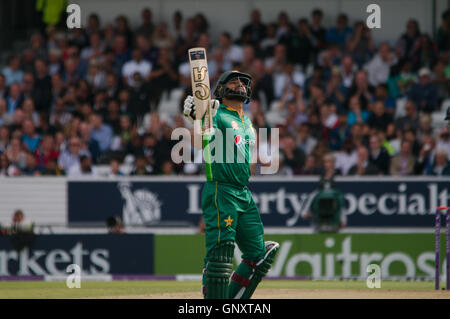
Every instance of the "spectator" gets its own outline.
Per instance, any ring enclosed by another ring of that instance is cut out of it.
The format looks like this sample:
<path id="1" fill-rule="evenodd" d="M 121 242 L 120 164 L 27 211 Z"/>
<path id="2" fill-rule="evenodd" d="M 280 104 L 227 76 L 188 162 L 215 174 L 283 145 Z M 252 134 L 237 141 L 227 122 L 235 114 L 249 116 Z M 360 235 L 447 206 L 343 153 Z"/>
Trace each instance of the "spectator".
<path id="1" fill-rule="evenodd" d="M 405 96 L 409 91 L 410 87 L 415 83 L 416 76 L 412 71 L 412 63 L 409 59 L 405 59 L 399 62 L 399 67 L 400 69 L 398 73 L 394 73 L 391 67 L 391 72 L 390 76 L 387 81 L 387 84 L 389 88 L 389 96 L 392 98 L 396 98 Z"/>
<path id="2" fill-rule="evenodd" d="M 141 17 L 142 21 L 141 25 L 137 28 L 136 32 L 137 34 L 146 36 L 147 38 L 152 36 L 155 29 L 155 26 L 152 20 L 153 17 L 151 9 L 147 8 L 144 8 L 141 13 Z"/>
<path id="3" fill-rule="evenodd" d="M 153 43 L 157 48 L 162 49 L 172 50 L 174 46 L 174 40 L 171 35 L 167 25 L 165 22 L 160 22 L 155 28 L 154 33 L 153 31 L 152 39 Z"/>
<path id="4" fill-rule="evenodd" d="M 9 143 L 10 135 L 10 130 L 8 126 L 2 126 L 0 123 L 0 153 L 5 153 L 7 149 Z"/>
<path id="5" fill-rule="evenodd" d="M 91 134 L 91 138 L 97 141 L 99 145 L 100 151 L 103 153 L 109 151 L 112 141 L 113 135 L 113 131 L 109 125 L 103 123 L 103 119 L 100 113 L 95 113 L 90 116 L 90 123 L 92 126 Z"/>
<path id="6" fill-rule="evenodd" d="M 449 128 L 445 127 L 443 127 L 440 132 L 438 140 L 436 147 L 436 149 L 443 149 L 448 153 L 446 154 L 450 154 L 450 133 Z"/>
<path id="7" fill-rule="evenodd" d="M 177 44 L 181 43 L 183 39 L 183 32 L 182 28 L 183 18 L 182 12 L 178 10 L 177 9 L 172 16 L 172 24 L 171 29 L 170 31 L 174 38 L 176 44 Z"/>
<path id="8" fill-rule="evenodd" d="M 433 160 L 433 156 L 435 152 L 435 146 L 436 144 L 434 139 L 432 135 L 426 135 L 423 137 L 423 141 L 422 146 L 417 159 L 415 169 L 415 174 L 420 175 L 424 174 L 426 169 L 428 169 L 432 164 Z"/>
<path id="9" fill-rule="evenodd" d="M 424 113 L 420 115 L 419 122 L 419 128 L 418 135 L 419 141 L 423 142 L 423 137 L 426 135 L 433 135 L 433 131 L 431 115 L 427 113 Z"/>
<path id="10" fill-rule="evenodd" d="M 437 49 L 436 45 L 432 40 L 429 35 L 425 34 L 421 34 L 418 40 L 416 41 L 412 51 L 412 59 L 414 67 L 414 70 L 418 70 L 421 67 L 425 67 L 429 69 L 433 67 L 436 62 L 438 56 L 437 53 Z"/>
<path id="11" fill-rule="evenodd" d="M 147 37 L 143 35 L 139 34 L 138 34 L 136 38 L 136 45 L 135 49 L 140 50 L 142 54 L 142 58 L 147 61 L 152 65 L 154 65 L 157 61 L 157 60 L 159 53 L 159 49 L 155 46 L 154 46 L 152 42 L 151 37 Z"/>
<path id="12" fill-rule="evenodd" d="M 51 158 L 50 158 L 46 166 L 42 171 L 42 176 L 63 176 L 67 173 L 65 171 L 58 166 L 57 159 Z"/>
<path id="13" fill-rule="evenodd" d="M 110 234 L 125 234 L 124 226 L 122 220 L 119 216 L 112 216 L 107 218 L 106 223 L 109 235 Z"/>
<path id="14" fill-rule="evenodd" d="M 315 55 L 317 56 L 318 52 L 326 48 L 326 36 L 327 32 L 325 28 L 324 28 L 322 24 L 323 16 L 323 11 L 317 8 L 312 11 L 311 18 L 311 33 L 314 39 L 313 43 L 315 48 Z"/>
<path id="15" fill-rule="evenodd" d="M 278 39 L 280 39 L 285 35 L 294 30 L 294 26 L 291 23 L 287 12 L 283 11 L 282 11 L 278 14 L 277 23 L 277 28 L 276 35 Z"/>
<path id="16" fill-rule="evenodd" d="M 42 141 L 39 146 L 34 152 L 35 160 L 37 167 L 41 170 L 45 169 L 48 165 L 50 159 L 58 160 L 59 153 L 55 150 L 54 136 L 50 135 L 45 135 L 42 139 Z"/>
<path id="17" fill-rule="evenodd" d="M 34 63 L 34 87 L 40 94 L 35 100 L 36 109 L 40 111 L 43 110 L 49 110 L 49 106 L 51 102 L 51 95 L 52 85 L 47 64 L 43 59 L 37 59 Z"/>
<path id="18" fill-rule="evenodd" d="M 374 42 L 373 42 L 371 30 L 365 25 L 363 21 L 357 21 L 354 26 L 352 35 L 348 37 L 346 45 L 348 52 L 353 56 L 356 63 L 358 67 L 362 67 L 372 56 L 376 49 Z"/>
<path id="19" fill-rule="evenodd" d="M 444 99 L 450 97 L 450 71 L 450 55 L 447 53 L 442 53 L 439 59 L 435 65 L 434 64 L 432 82 L 436 85 L 438 93 L 438 101 L 439 105 Z M 445 70 L 448 69 L 448 71 Z"/>
<path id="20" fill-rule="evenodd" d="M 265 57 L 274 55 L 274 49 L 278 42 L 277 35 L 276 37 L 277 26 L 275 23 L 271 23 L 267 25 L 266 34 L 265 38 L 260 42 L 260 47 L 262 51 L 263 56 Z"/>
<path id="21" fill-rule="evenodd" d="M 338 119 L 337 123 L 338 123 L 336 127 L 330 130 L 328 139 L 329 147 L 332 151 L 339 151 L 342 147 L 346 139 L 348 139 L 351 135 L 351 129 L 348 125 L 347 114 L 343 112 L 338 114 Z"/>
<path id="22" fill-rule="evenodd" d="M 373 129 L 382 130 L 386 132 L 387 128 L 389 124 L 393 123 L 393 119 L 392 115 L 388 114 L 386 111 L 385 105 L 383 101 L 378 101 L 374 102 L 371 114 L 367 124 Z"/>
<path id="23" fill-rule="evenodd" d="M 27 151 L 26 156 L 25 166 L 22 170 L 21 174 L 27 176 L 39 176 L 41 175 L 40 170 L 41 169 L 37 166 L 35 157 L 32 153 L 28 152 Z"/>
<path id="24" fill-rule="evenodd" d="M 237 63 L 241 63 L 243 60 L 243 50 L 241 46 L 234 44 L 233 43 L 232 39 L 231 34 L 227 32 L 222 32 L 219 38 L 219 44 L 221 48 L 224 52 L 224 60 L 232 64 Z"/>
<path id="25" fill-rule="evenodd" d="M 450 176 L 450 162 L 448 159 L 448 155 L 445 149 L 438 149 L 435 154 L 435 158 L 431 166 L 427 168 L 426 173 L 426 175 L 443 176 Z"/>
<path id="26" fill-rule="evenodd" d="M 209 23 L 206 18 L 202 13 L 197 13 L 194 17 L 195 27 L 198 33 L 208 33 L 209 25 Z"/>
<path id="27" fill-rule="evenodd" d="M 412 146 L 410 142 L 406 140 L 402 140 L 401 149 L 400 153 L 392 158 L 390 165 L 390 175 L 399 175 L 404 176 L 413 174 L 416 159 L 412 154 Z"/>
<path id="28" fill-rule="evenodd" d="M 365 126 L 361 123 L 355 123 L 351 128 L 351 136 L 355 146 L 358 146 L 362 144 L 364 145 L 368 145 L 368 139 L 365 133 Z"/>
<path id="29" fill-rule="evenodd" d="M 287 50 L 285 45 L 281 43 L 279 43 L 274 47 L 274 51 L 273 56 L 268 57 L 266 58 L 264 63 L 265 63 L 266 72 L 270 74 L 273 74 L 281 71 L 284 65 L 286 64 L 287 60 Z"/>
<path id="30" fill-rule="evenodd" d="M 77 137 L 73 137 L 69 139 L 69 140 L 67 149 L 63 151 L 58 159 L 58 166 L 67 172 L 74 166 L 79 166 L 80 156 L 82 155 L 89 156 L 90 154 L 85 150 L 81 150 L 81 140 Z"/>
<path id="31" fill-rule="evenodd" d="M 399 48 L 402 55 L 401 56 L 405 58 L 411 58 L 413 49 L 416 42 L 419 38 L 421 33 L 418 21 L 414 19 L 409 19 L 406 26 L 406 31 L 401 36 L 396 43 L 396 47 Z"/>
<path id="32" fill-rule="evenodd" d="M 161 166 L 161 175 L 168 176 L 175 176 L 176 174 L 174 169 L 174 165 L 172 161 L 168 160 L 167 160 L 163 162 Z"/>
<path id="33" fill-rule="evenodd" d="M 105 73 L 102 69 L 99 61 L 95 59 L 91 59 L 89 63 L 88 73 L 86 76 L 86 80 L 91 87 L 94 93 L 96 93 L 99 91 L 104 89 L 106 85 L 106 77 Z"/>
<path id="34" fill-rule="evenodd" d="M 366 147 L 362 145 L 358 147 L 357 152 L 357 164 L 351 167 L 349 171 L 349 175 L 355 175 L 359 176 L 368 175 L 375 175 L 379 174 L 379 172 L 378 168 L 369 161 L 369 153 Z"/>
<path id="35" fill-rule="evenodd" d="M 95 177 L 99 176 L 96 168 L 92 166 L 92 162 L 90 157 L 86 155 L 81 155 L 79 158 L 79 162 L 77 162 L 72 166 L 70 168 L 67 173 L 68 177 Z"/>
<path id="36" fill-rule="evenodd" d="M 335 164 L 336 169 L 340 171 L 343 176 L 347 175 L 352 167 L 357 164 L 358 154 L 356 149 L 351 138 L 347 138 L 344 142 L 341 150 L 335 154 L 336 163 Z"/>
<path id="37" fill-rule="evenodd" d="M 128 91 L 126 91 L 129 96 L 129 103 L 126 108 L 127 112 L 128 113 L 133 115 L 133 120 L 140 122 L 146 113 L 150 112 L 152 109 L 151 101 L 152 93 L 152 85 L 144 80 L 139 73 L 134 73 L 134 86 Z M 152 106 L 156 109 L 156 104 Z"/>
<path id="38" fill-rule="evenodd" d="M 337 105 L 339 111 L 344 111 L 344 104 L 346 99 L 347 89 L 342 83 L 341 70 L 337 67 L 333 67 L 331 78 L 326 87 L 327 99 L 331 100 L 335 104 Z"/>
<path id="39" fill-rule="evenodd" d="M 265 24 L 261 21 L 261 14 L 260 10 L 256 9 L 254 9 L 251 13 L 250 19 L 250 23 L 246 24 L 241 30 L 241 38 L 243 38 L 247 34 L 249 35 L 252 42 L 255 45 L 259 43 L 265 38 L 266 34 L 266 28 Z"/>
<path id="40" fill-rule="evenodd" d="M 2 70 L 2 74 L 3 74 L 6 80 L 6 86 L 10 86 L 13 83 L 22 83 L 23 79 L 24 72 L 20 69 L 20 60 L 18 56 L 10 56 L 8 59 L 8 66 L 7 66 Z"/>
<path id="41" fill-rule="evenodd" d="M 355 67 L 354 65 L 352 56 L 348 55 L 347 55 L 342 58 L 342 68 L 341 72 L 342 82 L 345 87 L 345 88 L 349 89 L 352 85 L 355 74 Z"/>
<path id="42" fill-rule="evenodd" d="M 333 154 L 331 153 L 327 153 L 323 155 L 323 164 L 321 168 L 321 180 L 334 180 L 335 176 L 340 174 L 340 170 L 336 169 L 335 162 L 335 158 Z"/>
<path id="43" fill-rule="evenodd" d="M 10 230 L 10 234 L 16 234 L 26 232 L 33 232 L 34 223 L 30 222 L 28 222 L 25 218 L 23 211 L 19 209 L 15 211 L 12 217 L 12 222 Z"/>
<path id="44" fill-rule="evenodd" d="M 117 74 L 121 74 L 121 73 L 123 66 L 126 62 L 130 60 L 131 56 L 131 52 L 128 46 L 127 42 L 127 38 L 123 35 L 117 35 L 114 39 L 113 47 L 112 47 L 114 54 L 114 68 Z"/>
<path id="45" fill-rule="evenodd" d="M 347 124 L 351 127 L 356 123 L 367 123 L 370 117 L 370 113 L 366 110 L 361 109 L 361 103 L 359 98 L 355 95 L 355 96 L 351 97 L 349 103 L 349 110 L 347 120 Z"/>
<path id="46" fill-rule="evenodd" d="M 7 91 L 6 80 L 5 76 L 1 73 L 0 74 L 0 98 L 6 98 L 7 95 Z"/>
<path id="47" fill-rule="evenodd" d="M 304 167 L 301 170 L 300 174 L 303 175 L 319 175 L 321 174 L 321 170 L 316 164 L 317 161 L 313 155 L 308 155 L 306 158 Z"/>
<path id="48" fill-rule="evenodd" d="M 23 129 L 23 134 L 22 141 L 25 147 L 28 151 L 33 152 L 36 150 L 40 142 L 41 138 L 36 132 L 35 129 L 34 125 L 32 121 L 28 119 L 27 119 L 23 121 L 22 131 Z"/>
<path id="49" fill-rule="evenodd" d="M 127 47 L 129 48 L 132 46 L 133 34 L 129 26 L 129 22 L 127 17 L 123 15 L 120 15 L 115 18 L 115 29 L 116 35 L 124 36 L 127 42 Z"/>
<path id="50" fill-rule="evenodd" d="M 272 74 L 266 73 L 264 69 L 264 63 L 262 59 L 256 58 L 253 62 L 250 72 L 252 76 L 252 90 L 253 100 L 261 101 L 262 109 L 265 110 L 270 106 L 274 99 L 274 95 L 273 78 Z"/>
<path id="51" fill-rule="evenodd" d="M 427 68 L 421 68 L 418 73 L 419 77 L 419 82 L 411 86 L 410 90 L 407 97 L 415 102 L 420 112 L 430 113 L 438 108 L 438 100 L 437 89 L 435 85 L 430 81 L 431 75 L 431 71 Z"/>
<path id="52" fill-rule="evenodd" d="M 322 51 L 318 58 L 318 64 L 322 67 L 324 76 L 326 80 L 328 80 L 334 67 L 337 66 L 341 65 L 342 52 L 344 52 L 335 44 L 329 44 L 326 50 Z"/>
<path id="53" fill-rule="evenodd" d="M 339 119 L 337 113 L 336 106 L 329 101 L 325 101 L 327 102 L 323 104 L 320 107 L 320 115 L 322 127 L 322 137 L 325 141 L 326 139 L 329 143 L 330 133 L 334 129 L 338 128 L 339 124 Z"/>
<path id="54" fill-rule="evenodd" d="M 367 109 L 369 104 L 372 100 L 375 91 L 373 86 L 369 84 L 367 74 L 364 70 L 360 70 L 355 73 L 355 75 L 352 86 L 350 88 L 347 95 L 347 100 L 344 104 L 348 106 L 348 102 L 351 97 L 356 96 L 360 99 L 361 109 Z"/>
<path id="55" fill-rule="evenodd" d="M 282 145 L 281 146 L 281 150 L 284 160 L 284 164 L 290 168 L 295 175 L 300 174 L 300 173 L 305 161 L 305 153 L 301 149 L 296 146 L 295 140 L 292 136 L 287 136 L 281 141 Z"/>
<path id="56" fill-rule="evenodd" d="M 9 112 L 8 114 L 8 106 L 6 101 L 4 98 L 0 98 L 0 127 L 4 127 L 10 125 L 12 122 L 12 116 Z"/>
<path id="57" fill-rule="evenodd" d="M 242 72 L 246 73 L 250 73 L 253 61 L 255 60 L 255 50 L 253 46 L 248 44 L 244 44 L 243 47 L 243 59 L 241 63 L 239 65 L 239 70 Z"/>
<path id="58" fill-rule="evenodd" d="M 376 101 L 377 100 L 383 101 L 386 108 L 386 112 L 389 114 L 394 115 L 396 110 L 396 100 L 392 98 L 389 97 L 388 89 L 387 85 L 383 84 L 380 84 L 376 86 L 374 95 L 372 99 L 372 103 Z"/>
<path id="59" fill-rule="evenodd" d="M 224 61 L 224 52 L 221 48 L 217 48 L 212 52 L 212 57 L 209 62 L 209 75 L 211 83 L 214 87 L 216 81 L 222 73 L 228 70 L 232 69 L 232 64 L 228 61 Z M 190 68 L 188 63 L 186 63 L 187 72 L 185 72 L 186 82 L 186 86 L 190 86 Z"/>
<path id="60" fill-rule="evenodd" d="M 346 14 L 341 14 L 337 17 L 336 26 L 331 28 L 327 31 L 326 39 L 328 43 L 337 44 L 343 50 L 346 43 L 348 38 L 352 32 L 352 30 L 348 25 L 348 18 Z"/>
<path id="61" fill-rule="evenodd" d="M 397 128 L 402 130 L 410 128 L 408 129 L 418 130 L 419 128 L 419 115 L 417 111 L 417 108 L 415 104 L 412 100 L 407 100 L 405 104 L 405 110 L 406 114 L 403 116 L 398 118 L 395 122 L 396 129 Z"/>
<path id="62" fill-rule="evenodd" d="M 124 174 L 120 169 L 120 163 L 119 159 L 115 158 L 112 158 L 109 163 L 109 168 L 108 177 L 117 177 L 124 176 Z"/>
<path id="63" fill-rule="evenodd" d="M 282 36 L 279 41 L 285 44 L 287 48 L 287 56 L 290 62 L 294 64 L 299 64 L 304 72 L 309 64 L 312 58 L 314 51 L 313 39 L 311 31 L 309 27 L 307 19 L 303 18 L 299 20 L 297 25 L 297 29 L 287 33 Z"/>
<path id="64" fill-rule="evenodd" d="M 81 50 L 81 54 L 80 57 L 85 60 L 96 59 L 100 59 L 105 49 L 100 33 L 96 32 L 94 32 L 89 35 L 89 46 L 86 47 Z"/>
<path id="65" fill-rule="evenodd" d="M 304 123 L 299 126 L 298 131 L 296 143 L 299 148 L 306 154 L 310 154 L 316 145 L 317 141 L 311 134 L 309 126 L 307 123 Z"/>
<path id="66" fill-rule="evenodd" d="M 15 82 L 11 84 L 9 88 L 9 92 L 7 97 L 8 107 L 8 113 L 13 115 L 16 109 L 21 107 L 23 100 L 23 98 L 21 94 L 21 90 L 20 85 L 16 82 Z"/>
<path id="67" fill-rule="evenodd" d="M 135 73 L 139 73 L 142 78 L 147 78 L 152 70 L 152 65 L 149 61 L 143 60 L 142 52 L 138 49 L 134 49 L 132 53 L 132 59 L 124 64 L 122 70 L 122 74 L 123 78 L 125 84 L 131 87 L 135 87 L 134 78 Z"/>
<path id="68" fill-rule="evenodd" d="M 54 126 L 59 129 L 61 129 L 67 126 L 72 120 L 72 114 L 66 110 L 66 105 L 64 101 L 64 99 L 60 98 L 56 100 L 52 113 L 50 115 L 50 125 Z"/>
<path id="69" fill-rule="evenodd" d="M 40 126 L 40 122 L 39 115 L 35 110 L 34 104 L 34 100 L 31 98 L 26 98 L 23 102 L 22 108 L 24 115 L 24 120 L 30 120 L 36 128 Z M 41 112 L 42 115 L 45 112 Z"/>
<path id="70" fill-rule="evenodd" d="M 134 176 L 147 175 L 151 175 L 152 172 L 151 172 L 147 166 L 147 162 L 145 156 L 141 155 L 137 155 L 135 161 L 135 167 L 132 171 L 130 175 Z"/>
<path id="71" fill-rule="evenodd" d="M 13 165 L 11 165 L 6 154 L 4 153 L 0 153 L 0 176 L 6 177 L 7 176 L 16 176 L 20 174 L 20 171 Z"/>
<path id="72" fill-rule="evenodd" d="M 377 169 L 380 174 L 388 175 L 390 166 L 390 157 L 388 153 L 384 147 L 382 147 L 380 139 L 377 135 L 372 135 L 370 138 L 369 157 L 370 163 L 374 165 Z"/>
<path id="73" fill-rule="evenodd" d="M 26 163 L 26 154 L 24 150 L 21 141 L 22 140 L 18 137 L 12 137 L 10 144 L 7 149 L 6 154 L 10 163 L 17 167 L 19 169 L 21 169 L 25 167 Z"/>
<path id="74" fill-rule="evenodd" d="M 41 90 L 35 87 L 35 82 L 33 73 L 29 72 L 25 72 L 24 74 L 23 83 L 21 88 L 22 96 L 23 99 L 31 99 L 33 102 L 40 99 L 41 95 Z"/>
<path id="75" fill-rule="evenodd" d="M 440 27 L 438 28 L 437 35 L 437 44 L 440 51 L 448 51 L 450 48 L 450 9 L 448 9 L 441 15 L 442 21 Z"/>
<path id="76" fill-rule="evenodd" d="M 305 78 L 303 73 L 295 70 L 294 66 L 291 62 L 287 62 L 281 69 L 281 72 L 273 75 L 274 87 L 274 91 L 275 97 L 279 99 L 282 97 L 285 90 L 289 90 L 291 86 L 296 85 L 302 87 L 304 83 Z"/>
<path id="77" fill-rule="evenodd" d="M 384 42 L 379 46 L 378 53 L 365 65 L 364 69 L 367 71 L 369 83 L 373 86 L 377 86 L 378 85 L 386 82 L 388 78 L 391 66 L 397 62 L 396 58 L 390 51 L 390 47 L 388 43 Z"/>
<path id="78" fill-rule="evenodd" d="M 95 32 L 99 32 L 101 27 L 101 22 L 99 17 L 96 13 L 92 13 L 88 16 L 86 28 L 86 33 L 89 35 Z"/>
<path id="79" fill-rule="evenodd" d="M 151 91 L 151 99 L 150 99 L 154 109 L 156 109 L 161 99 L 163 92 L 167 91 L 170 93 L 171 90 L 177 86 L 178 80 L 178 75 L 173 61 L 169 49 L 160 49 L 158 59 L 156 63 L 153 67 L 148 77 L 150 83 Z"/>

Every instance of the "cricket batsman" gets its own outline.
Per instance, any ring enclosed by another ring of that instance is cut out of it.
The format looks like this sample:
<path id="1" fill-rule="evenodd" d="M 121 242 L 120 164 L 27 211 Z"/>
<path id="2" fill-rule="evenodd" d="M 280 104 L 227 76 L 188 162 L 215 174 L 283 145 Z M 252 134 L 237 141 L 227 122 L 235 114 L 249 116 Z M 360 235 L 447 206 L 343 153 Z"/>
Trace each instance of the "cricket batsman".
<path id="1" fill-rule="evenodd" d="M 250 119 L 243 113 L 243 104 L 250 101 L 251 91 L 251 75 L 235 71 L 227 71 L 220 76 L 214 91 L 215 100 L 211 100 L 211 112 L 214 131 L 210 141 L 216 139 L 215 143 L 223 143 L 223 161 L 216 159 L 211 162 L 212 174 L 212 179 L 206 182 L 203 189 L 201 203 L 205 225 L 205 231 L 206 255 L 204 261 L 202 285 L 202 292 L 205 299 L 221 299 L 225 298 L 246 299 L 250 298 L 263 277 L 267 275 L 279 247 L 278 243 L 271 241 L 264 242 L 263 233 L 263 226 L 258 209 L 247 186 L 251 174 L 250 165 L 252 157 L 252 149 L 256 140 L 256 135 Z M 192 123 L 195 118 L 195 107 L 193 97 L 189 95 L 184 102 L 184 114 Z M 236 244 L 242 252 L 242 261 L 232 274 L 234 249 Z M 232 132 L 232 138 L 226 136 Z M 218 135 L 218 129 L 223 133 Z"/>

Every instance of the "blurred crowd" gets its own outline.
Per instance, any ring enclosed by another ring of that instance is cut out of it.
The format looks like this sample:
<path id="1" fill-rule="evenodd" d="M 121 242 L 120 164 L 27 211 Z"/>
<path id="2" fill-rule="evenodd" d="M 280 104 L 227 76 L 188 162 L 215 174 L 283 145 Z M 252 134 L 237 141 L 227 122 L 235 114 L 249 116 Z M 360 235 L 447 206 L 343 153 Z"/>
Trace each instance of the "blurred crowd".
<path id="1" fill-rule="evenodd" d="M 394 43 L 385 42 L 375 45 L 372 34 L 363 21 L 350 22 L 346 14 L 337 15 L 335 25 L 323 26 L 323 11 L 314 9 L 309 17 L 294 20 L 290 12 L 280 11 L 277 21 L 265 22 L 258 10 L 252 10 L 249 22 L 243 24 L 240 35 L 236 37 L 224 30 L 217 39 L 210 37 L 209 27 L 211 22 L 201 12 L 189 18 L 176 11 L 171 21 L 155 23 L 150 8 L 141 11 L 142 20 L 136 29 L 132 29 L 126 16 L 120 15 L 111 23 L 105 23 L 95 14 L 91 14 L 84 28 L 71 30 L 49 27 L 32 35 L 27 49 L 10 55 L 0 75 L 0 176 L 39 175 L 95 176 L 152 175 L 194 175 L 202 173 L 202 164 L 175 164 L 171 159 L 171 149 L 178 142 L 171 140 L 172 129 L 180 127 L 192 128 L 182 115 L 181 106 L 191 87 L 187 49 L 199 46 L 208 49 L 210 79 L 212 87 L 222 72 L 234 69 L 252 74 L 253 101 L 243 106 L 256 128 L 279 127 L 280 142 L 279 175 L 313 175 L 330 173 L 344 175 L 450 175 L 450 133 L 447 127 L 437 128 L 433 122 L 433 112 L 439 111 L 450 97 L 450 11 L 443 12 L 436 38 L 422 32 L 418 21 L 410 19 Z M 180 111 L 172 117 L 162 117 L 161 101 L 177 90 L 184 92 L 175 102 Z M 107 173 L 97 170 L 102 166 L 109 166 Z M 199 155 L 192 151 L 192 159 Z"/>

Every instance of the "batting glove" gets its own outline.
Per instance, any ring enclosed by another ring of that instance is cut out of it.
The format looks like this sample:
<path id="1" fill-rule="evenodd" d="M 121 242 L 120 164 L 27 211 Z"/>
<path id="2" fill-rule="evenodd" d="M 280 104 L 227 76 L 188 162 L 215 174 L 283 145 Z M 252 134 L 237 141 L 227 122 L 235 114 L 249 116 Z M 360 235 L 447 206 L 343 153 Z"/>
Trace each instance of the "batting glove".
<path id="1" fill-rule="evenodd" d="M 193 96 L 189 95 L 188 95 L 184 101 L 184 110 L 183 112 L 185 117 L 186 117 L 192 124 L 196 118 L 195 107 Z M 212 99 L 210 102 L 211 111 L 211 115 L 213 118 L 216 114 L 220 104 L 218 100 Z"/>

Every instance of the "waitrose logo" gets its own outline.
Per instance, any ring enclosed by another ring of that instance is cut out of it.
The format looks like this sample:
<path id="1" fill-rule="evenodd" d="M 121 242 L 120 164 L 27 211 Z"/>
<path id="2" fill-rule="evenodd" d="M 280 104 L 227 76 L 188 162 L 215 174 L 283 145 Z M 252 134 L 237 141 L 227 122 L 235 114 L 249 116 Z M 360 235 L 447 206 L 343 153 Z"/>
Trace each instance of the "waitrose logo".
<path id="1" fill-rule="evenodd" d="M 268 276 L 306 276 L 316 279 L 358 278 L 363 279 L 368 277 L 367 266 L 371 264 L 381 265 L 381 278 L 386 280 L 400 278 L 434 278 L 434 250 L 428 250 L 422 242 L 427 239 L 432 247 L 432 235 L 425 234 L 405 235 L 405 238 L 396 244 L 395 240 L 397 237 L 389 237 L 384 240 L 381 238 L 387 234 L 373 234 L 368 236 L 351 235 L 334 237 L 326 237 L 322 236 L 320 240 L 309 241 L 303 234 L 288 240 L 280 241 L 280 249 Z M 240 253 L 237 249 L 235 253 L 236 262 L 240 263 Z M 364 250 L 365 243 L 372 242 L 372 246 Z M 358 250 L 354 248 L 355 243 L 359 243 Z M 441 269 L 445 270 L 445 260 Z M 379 243 L 375 249 L 373 243 Z M 441 274 L 445 277 L 445 273 Z"/>

